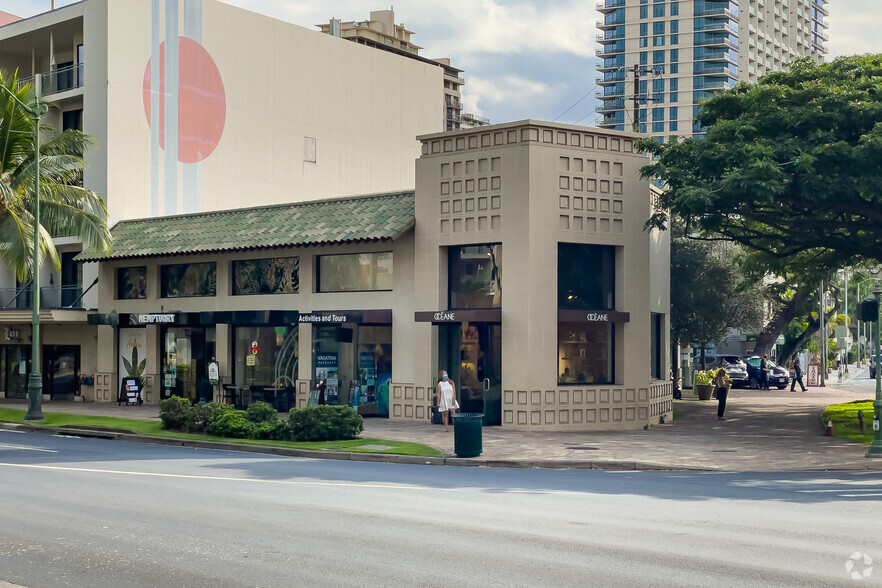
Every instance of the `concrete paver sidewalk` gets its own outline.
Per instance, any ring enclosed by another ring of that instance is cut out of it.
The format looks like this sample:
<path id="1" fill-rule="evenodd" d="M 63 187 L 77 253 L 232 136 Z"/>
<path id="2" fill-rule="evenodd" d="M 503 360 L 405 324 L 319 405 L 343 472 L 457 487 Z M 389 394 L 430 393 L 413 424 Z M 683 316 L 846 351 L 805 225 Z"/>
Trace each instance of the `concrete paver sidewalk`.
<path id="1" fill-rule="evenodd" d="M 522 432 L 493 427 L 483 427 L 483 454 L 470 460 L 447 460 L 510 467 L 590 467 L 610 469 L 693 469 L 748 471 L 819 470 L 882 470 L 882 459 L 865 458 L 867 446 L 824 436 L 819 419 L 826 405 L 867 397 L 867 393 L 831 388 L 811 388 L 808 392 L 736 390 L 730 392 L 726 422 L 716 420 L 716 401 L 703 402 L 689 399 L 675 402 L 676 420 L 641 431 L 589 433 L 563 432 Z M 391 421 L 379 418 L 366 418 L 363 436 L 390 440 L 415 442 L 431 445 L 452 457 L 454 446 L 453 426 L 448 434 L 441 426 L 420 422 Z M 59 412 L 143 419 L 158 419 L 158 406 L 120 406 L 116 404 L 55 402 L 44 404 L 44 412 Z M 2 400 L 0 406 L 27 409 L 24 401 Z M 684 399 L 691 391 L 685 390 Z"/>

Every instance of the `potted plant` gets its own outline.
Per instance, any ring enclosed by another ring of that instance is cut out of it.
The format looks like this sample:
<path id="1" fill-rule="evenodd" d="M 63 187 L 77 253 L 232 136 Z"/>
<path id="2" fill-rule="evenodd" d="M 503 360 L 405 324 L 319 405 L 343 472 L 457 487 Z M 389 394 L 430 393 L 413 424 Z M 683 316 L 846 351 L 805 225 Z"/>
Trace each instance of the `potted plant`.
<path id="1" fill-rule="evenodd" d="M 695 373 L 694 390 L 697 395 L 699 400 L 710 400 L 714 391 L 713 378 L 715 375 L 715 370 L 702 370 Z"/>

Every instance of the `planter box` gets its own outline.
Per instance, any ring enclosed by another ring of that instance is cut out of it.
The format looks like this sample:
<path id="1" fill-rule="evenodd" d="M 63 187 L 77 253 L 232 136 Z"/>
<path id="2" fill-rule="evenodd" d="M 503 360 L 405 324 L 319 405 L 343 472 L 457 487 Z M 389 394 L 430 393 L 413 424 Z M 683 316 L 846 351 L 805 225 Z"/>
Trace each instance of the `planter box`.
<path id="1" fill-rule="evenodd" d="M 694 388 L 699 400 L 710 400 L 713 394 L 714 390 L 714 386 L 712 385 L 695 385 Z"/>

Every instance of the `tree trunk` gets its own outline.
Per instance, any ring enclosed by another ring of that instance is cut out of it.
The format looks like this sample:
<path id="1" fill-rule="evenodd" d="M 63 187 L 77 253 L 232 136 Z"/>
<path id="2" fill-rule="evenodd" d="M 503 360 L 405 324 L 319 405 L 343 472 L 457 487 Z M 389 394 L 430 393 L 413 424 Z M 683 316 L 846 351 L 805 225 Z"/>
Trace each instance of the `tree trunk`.
<path id="1" fill-rule="evenodd" d="M 777 338 L 796 316 L 802 312 L 812 290 L 804 285 L 799 285 L 790 300 L 784 302 L 777 310 L 771 320 L 759 334 L 754 347 L 754 354 L 761 356 L 770 352 Z M 817 325 L 814 330 L 817 331 Z"/>

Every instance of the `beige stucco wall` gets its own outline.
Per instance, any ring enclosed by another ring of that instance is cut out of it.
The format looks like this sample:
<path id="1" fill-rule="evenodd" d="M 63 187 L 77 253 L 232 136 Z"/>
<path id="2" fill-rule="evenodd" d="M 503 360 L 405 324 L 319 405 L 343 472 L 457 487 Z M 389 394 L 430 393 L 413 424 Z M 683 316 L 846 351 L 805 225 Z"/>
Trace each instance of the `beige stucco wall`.
<path id="1" fill-rule="evenodd" d="M 200 164 L 178 164 L 178 208 L 171 212 L 164 207 L 164 179 L 160 183 L 160 215 L 184 211 L 183 180 L 187 166 L 197 170 L 202 210 L 226 209 L 362 193 L 413 188 L 413 161 L 420 151 L 415 135 L 442 129 L 437 114 L 441 106 L 441 68 L 369 48 L 210 0 L 204 0 L 202 7 L 202 44 L 213 58 L 223 79 L 226 98 L 226 125 L 216 150 Z M 96 165 L 95 175 L 105 174 L 111 219 L 149 217 L 151 168 L 150 133 L 143 106 L 143 77 L 150 54 L 150 0 L 115 2 L 88 0 L 87 23 L 94 10 L 95 26 L 86 25 L 90 57 L 94 43 L 107 64 L 106 78 L 90 61 L 88 80 L 106 94 L 106 170 Z M 91 105 L 100 113 L 101 96 L 90 102 L 87 92 L 87 131 L 102 136 L 104 122 L 93 125 Z M 316 163 L 304 162 L 304 138 L 316 139 Z M 101 12 L 108 14 L 106 28 L 101 21 Z M 165 175 L 164 158 L 157 171 Z M 107 49 L 102 55 L 103 35 L 107 40 Z"/>
<path id="2" fill-rule="evenodd" d="M 99 286 L 100 310 L 102 314 L 157 313 L 203 312 L 249 310 L 288 310 L 306 313 L 317 311 L 392 310 L 393 382 L 411 382 L 412 373 L 413 307 L 412 303 L 413 275 L 413 233 L 407 233 L 394 242 L 361 243 L 321 247 L 291 248 L 206 255 L 127 260 L 101 263 Z M 315 281 L 316 256 L 320 255 L 393 251 L 394 287 L 392 291 L 366 292 L 318 293 Z M 299 256 L 300 293 L 246 296 L 232 296 L 230 269 L 233 260 L 285 257 Z M 160 266 L 167 264 L 217 262 L 217 295 L 212 297 L 160 298 Z M 108 326 L 98 327 L 98 371 L 110 385 L 96 395 L 98 401 L 114 401 L 120 375 L 117 350 L 118 330 Z M 136 300 L 116 300 L 116 272 L 118 267 L 147 266 L 147 298 Z M 233 383 L 233 328 L 221 324 L 217 326 L 217 353 L 222 383 Z M 312 378 L 312 324 L 299 324 L 299 379 L 305 382 Z M 147 325 L 148 340 L 144 355 L 147 360 L 146 376 L 158 382 L 161 371 L 159 356 L 160 348 L 159 325 Z M 308 388 L 301 396 L 305 404 Z M 147 401 L 159 401 L 156 394 Z"/>
<path id="3" fill-rule="evenodd" d="M 525 429 L 634 429 L 658 422 L 662 412 L 671 417 L 670 383 L 650 380 L 650 311 L 668 313 L 667 280 L 650 270 L 654 254 L 663 261 L 664 237 L 642 230 L 650 209 L 650 184 L 639 179 L 638 170 L 647 160 L 634 152 L 632 135 L 533 121 L 525 121 L 448 134 L 423 136 L 423 155 L 417 162 L 415 310 L 446 309 L 446 246 L 491 243 L 502 243 L 502 422 L 505 427 Z M 558 386 L 557 249 L 559 242 L 612 245 L 616 247 L 616 310 L 630 312 L 630 323 L 616 324 L 615 385 Z M 437 348 L 432 327 L 424 323 L 416 327 L 415 382 L 429 382 L 437 367 Z M 588 188 L 590 181 L 597 182 L 594 191 Z"/>

